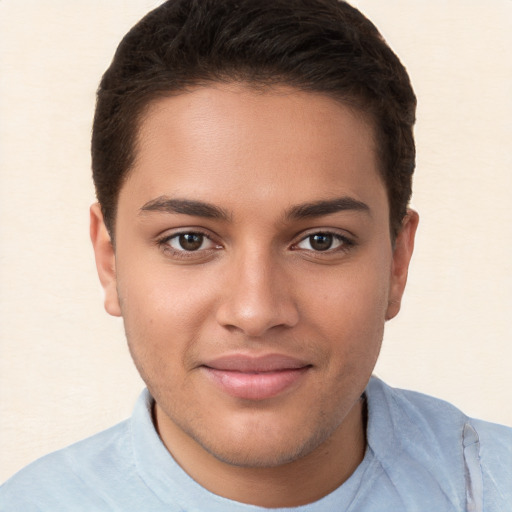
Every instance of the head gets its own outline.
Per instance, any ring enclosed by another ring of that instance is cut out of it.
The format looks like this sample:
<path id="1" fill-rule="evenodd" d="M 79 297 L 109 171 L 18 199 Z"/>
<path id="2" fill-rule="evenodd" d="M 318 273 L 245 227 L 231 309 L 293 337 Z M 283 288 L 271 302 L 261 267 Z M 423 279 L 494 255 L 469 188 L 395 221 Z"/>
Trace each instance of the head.
<path id="1" fill-rule="evenodd" d="M 155 416 L 160 435 L 178 462 L 198 481 L 218 494 L 266 506 L 292 506 L 320 497 L 341 482 L 331 480 L 352 471 L 364 452 L 364 424 L 360 399 L 379 354 L 385 320 L 397 315 L 411 257 L 417 216 L 407 209 L 414 158 L 412 132 L 415 99 L 404 69 L 369 21 L 347 4 L 329 0 L 171 0 L 146 16 L 124 39 L 100 85 L 93 137 L 93 168 L 99 203 L 91 209 L 91 233 L 108 313 L 123 317 L 130 350 L 136 365 L 156 401 Z M 248 471 L 269 471 L 267 482 L 279 483 L 276 497 L 254 485 L 256 473 L 250 473 L 251 486 L 236 485 L 228 491 L 228 468 L 236 468 L 236 479 Z M 316 471 L 290 471 L 305 460 L 308 468 L 316 461 Z M 294 483 L 291 500 L 283 497 L 290 482 Z M 323 473 L 317 462 L 332 457 Z M 296 484 L 306 474 L 307 485 Z"/>
<path id="2" fill-rule="evenodd" d="M 104 75 L 98 91 L 92 141 L 92 167 L 97 195 L 109 233 L 114 237 L 117 202 L 119 192 L 134 163 L 139 125 L 147 108 L 158 97 L 178 94 L 196 86 L 211 83 L 243 82 L 260 89 L 281 83 L 305 91 L 322 93 L 349 106 L 368 119 L 373 126 L 380 172 L 388 194 L 391 238 L 397 234 L 407 210 L 415 161 L 413 130 L 416 100 L 405 69 L 371 22 L 346 2 L 334 0 L 225 0 L 173 0 L 164 3 L 144 17 L 123 39 L 108 70 Z"/>

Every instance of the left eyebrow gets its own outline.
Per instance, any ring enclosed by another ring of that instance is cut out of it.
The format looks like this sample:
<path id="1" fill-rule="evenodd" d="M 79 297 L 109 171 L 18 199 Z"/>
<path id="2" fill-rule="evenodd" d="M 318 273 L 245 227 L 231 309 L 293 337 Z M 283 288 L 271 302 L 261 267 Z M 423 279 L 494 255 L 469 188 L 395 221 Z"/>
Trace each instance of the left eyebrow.
<path id="1" fill-rule="evenodd" d="M 174 214 L 181 214 L 200 217 L 213 219 L 228 220 L 230 216 L 226 211 L 214 205 L 205 202 L 186 199 L 171 198 L 167 196 L 162 196 L 149 201 L 140 208 L 140 213 L 151 212 L 160 212 Z"/>
<path id="2" fill-rule="evenodd" d="M 335 213 L 342 211 L 360 211 L 370 214 L 370 209 L 367 204 L 353 198 L 346 196 L 329 200 L 323 200 L 297 205 L 290 208 L 285 214 L 285 218 L 288 220 L 297 220 L 318 217 Z"/>

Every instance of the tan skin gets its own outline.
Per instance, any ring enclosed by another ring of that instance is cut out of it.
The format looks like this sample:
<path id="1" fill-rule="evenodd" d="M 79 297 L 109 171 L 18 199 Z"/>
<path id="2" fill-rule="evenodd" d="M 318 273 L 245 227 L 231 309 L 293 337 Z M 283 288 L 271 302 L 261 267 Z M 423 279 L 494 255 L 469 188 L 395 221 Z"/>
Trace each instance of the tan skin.
<path id="1" fill-rule="evenodd" d="M 243 84 L 217 84 L 159 100 L 152 104 L 140 127 L 136 163 L 120 192 L 115 230 L 117 243 L 114 251 L 98 205 L 91 207 L 91 234 L 108 313 L 123 317 L 131 354 L 156 403 L 154 412 L 159 435 L 177 462 L 193 478 L 209 491 L 237 501 L 268 507 L 290 507 L 315 501 L 342 484 L 360 463 L 366 450 L 364 408 L 360 399 L 374 367 L 380 349 L 385 321 L 398 314 L 419 216 L 410 210 L 394 245 L 390 239 L 388 198 L 378 170 L 371 125 L 361 116 L 331 98 L 282 86 L 259 91 Z M 266 356 L 291 358 L 303 365 L 293 382 L 270 396 L 259 384 L 242 388 L 243 396 L 235 396 L 212 379 L 211 361 L 233 355 L 253 361 Z"/>

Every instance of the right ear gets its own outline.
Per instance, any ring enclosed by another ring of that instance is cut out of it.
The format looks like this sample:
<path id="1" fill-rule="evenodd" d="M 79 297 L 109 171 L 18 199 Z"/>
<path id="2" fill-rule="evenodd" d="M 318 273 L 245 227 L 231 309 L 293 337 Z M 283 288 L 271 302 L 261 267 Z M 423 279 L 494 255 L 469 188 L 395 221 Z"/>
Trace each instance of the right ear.
<path id="1" fill-rule="evenodd" d="M 90 235 L 95 254 L 95 258 L 98 275 L 105 294 L 105 299 L 104 304 L 106 311 L 111 315 L 121 317 L 121 310 L 117 290 L 117 284 L 115 262 L 115 253 L 111 239 L 105 224 L 99 203 L 94 203 L 90 209 Z"/>

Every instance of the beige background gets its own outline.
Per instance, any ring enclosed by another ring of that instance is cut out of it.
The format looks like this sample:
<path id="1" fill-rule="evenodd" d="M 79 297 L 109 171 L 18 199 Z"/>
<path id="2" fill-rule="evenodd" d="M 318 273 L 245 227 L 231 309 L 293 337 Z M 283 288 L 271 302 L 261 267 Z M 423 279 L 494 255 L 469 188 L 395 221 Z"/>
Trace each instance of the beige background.
<path id="1" fill-rule="evenodd" d="M 125 344 L 121 322 L 104 314 L 88 236 L 88 206 L 94 200 L 88 149 L 95 88 L 121 36 L 145 11 L 161 2 L 146 0 L 0 0 L 0 482 L 34 458 L 113 424 L 128 415 L 143 384 L 133 368 Z M 376 373 L 394 385 L 415 389 L 447 399 L 472 415 L 512 425 L 512 203 L 512 165 L 510 148 L 512 139 L 512 0 L 361 0 L 353 2 L 375 22 L 409 69 L 419 100 L 417 131 L 418 162 L 413 205 L 422 215 L 417 247 L 402 314 L 388 325 L 383 351 Z"/>

